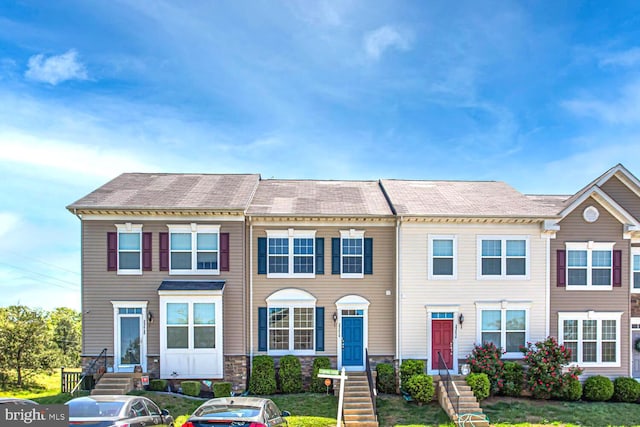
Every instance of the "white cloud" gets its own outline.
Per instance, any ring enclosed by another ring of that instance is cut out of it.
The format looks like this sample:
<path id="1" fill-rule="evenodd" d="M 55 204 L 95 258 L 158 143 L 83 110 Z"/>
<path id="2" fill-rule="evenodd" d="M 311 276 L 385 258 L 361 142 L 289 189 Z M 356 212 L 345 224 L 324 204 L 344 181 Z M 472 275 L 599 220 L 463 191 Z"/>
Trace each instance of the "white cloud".
<path id="1" fill-rule="evenodd" d="M 565 101 L 561 103 L 563 107 L 575 115 L 594 118 L 607 123 L 628 125 L 631 124 L 640 124 L 640 80 L 623 87 L 619 94 L 614 100 L 610 101 L 603 100 L 593 96 L 589 96 Z"/>
<path id="2" fill-rule="evenodd" d="M 87 71 L 84 65 L 77 60 L 78 52 L 72 49 L 63 54 L 46 58 L 43 54 L 33 55 L 28 62 L 28 69 L 25 73 L 25 77 L 32 80 L 48 83 L 52 85 L 56 85 L 61 82 L 69 80 L 84 80 L 88 79 Z"/>
<path id="3" fill-rule="evenodd" d="M 2 237 L 9 232 L 13 230 L 20 220 L 19 216 L 13 213 L 9 212 L 0 212 L 0 237 Z"/>
<path id="4" fill-rule="evenodd" d="M 365 34 L 363 42 L 365 51 L 368 56 L 375 60 L 379 59 L 387 49 L 393 48 L 404 51 L 409 49 L 411 44 L 411 35 L 392 26 L 386 25 Z"/>
<path id="5" fill-rule="evenodd" d="M 602 66 L 610 66 L 631 67 L 640 64 L 640 47 L 636 47 L 623 51 L 609 54 L 602 57 L 598 63 Z"/>
<path id="6" fill-rule="evenodd" d="M 115 151 L 92 145 L 84 145 L 40 138 L 22 133 L 0 132 L 0 162 L 42 167 L 62 171 L 71 179 L 78 179 L 77 174 L 102 178 L 111 178 L 125 171 L 136 172 L 154 171 L 154 167 L 139 161 L 135 158 L 135 153 L 131 151 Z"/>

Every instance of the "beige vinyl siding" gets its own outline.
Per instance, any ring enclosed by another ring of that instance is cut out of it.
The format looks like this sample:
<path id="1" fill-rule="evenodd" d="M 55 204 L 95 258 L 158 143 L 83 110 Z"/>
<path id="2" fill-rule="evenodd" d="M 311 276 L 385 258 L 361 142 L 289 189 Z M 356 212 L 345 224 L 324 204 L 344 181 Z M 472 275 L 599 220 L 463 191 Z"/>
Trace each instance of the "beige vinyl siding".
<path id="1" fill-rule="evenodd" d="M 385 226 L 362 227 L 352 226 L 340 226 L 296 227 L 291 225 L 283 226 L 253 226 L 253 320 L 254 339 L 253 346 L 254 352 L 258 352 L 258 307 L 267 307 L 266 298 L 276 291 L 289 288 L 301 289 L 311 294 L 317 299 L 316 306 L 325 308 L 325 351 L 316 353 L 323 355 L 337 355 L 337 328 L 332 319 L 333 313 L 337 311 L 336 301 L 347 295 L 358 295 L 370 301 L 368 312 L 368 353 L 373 356 L 380 355 L 393 356 L 395 347 L 395 226 Z M 324 238 L 324 275 L 317 275 L 313 278 L 300 279 L 296 278 L 267 278 L 267 274 L 257 274 L 257 238 L 266 236 L 266 230 L 285 230 L 289 228 L 297 230 L 316 230 L 316 238 Z M 373 238 L 373 274 L 367 275 L 360 279 L 347 279 L 331 273 L 331 238 L 340 236 L 340 231 L 349 229 L 366 230 L 363 236 Z M 386 290 L 390 291 L 390 295 L 386 295 Z"/>
<path id="2" fill-rule="evenodd" d="M 623 238 L 623 225 L 593 198 L 589 198 L 575 209 L 560 222 L 560 229 L 557 233 L 555 239 L 551 240 L 551 301 L 550 334 L 556 337 L 558 333 L 558 312 L 585 312 L 591 310 L 601 312 L 624 312 L 621 321 L 621 334 L 619 338 L 621 345 L 621 368 L 585 368 L 585 375 L 591 375 L 599 373 L 610 376 L 623 375 L 629 375 L 629 295 L 630 241 Z M 597 291 L 581 290 L 569 290 L 565 287 L 557 287 L 557 250 L 565 250 L 565 242 L 615 242 L 614 250 L 622 250 L 622 287 L 614 287 L 610 290 Z M 595 206 L 600 214 L 598 220 L 593 223 L 587 223 L 582 216 L 584 209 L 589 206 Z"/>
<path id="3" fill-rule="evenodd" d="M 478 324 L 476 303 L 501 301 L 516 302 L 531 302 L 529 313 L 529 340 L 539 340 L 545 338 L 546 320 L 545 296 L 546 280 L 546 238 L 541 238 L 540 225 L 456 224 L 402 223 L 401 228 L 401 253 L 400 258 L 401 292 L 400 296 L 401 314 L 401 350 L 403 359 L 410 358 L 429 359 L 428 349 L 428 317 L 426 305 L 459 305 L 459 313 L 464 314 L 464 324 L 460 327 L 457 320 L 458 359 L 466 358 L 477 341 L 477 328 Z M 477 242 L 480 235 L 513 236 L 529 236 L 529 280 L 494 279 L 477 280 L 477 267 L 478 259 Z M 453 280 L 428 280 L 428 234 L 457 236 L 457 278 Z"/>
<path id="4" fill-rule="evenodd" d="M 224 355 L 245 354 L 244 343 L 244 306 L 243 295 L 245 262 L 243 256 L 243 222 L 211 222 L 199 221 L 198 224 L 220 224 L 220 233 L 229 233 L 230 241 L 229 245 L 230 271 L 215 275 L 169 275 L 169 271 L 159 271 L 159 233 L 168 231 L 166 226 L 167 222 L 153 221 L 137 221 L 133 217 L 130 222 L 143 225 L 142 232 L 152 232 L 152 271 L 146 271 L 141 275 L 118 275 L 116 271 L 107 271 L 107 232 L 117 231 L 115 225 L 125 221 L 82 221 L 82 268 L 83 354 L 90 355 L 98 354 L 105 347 L 113 354 L 113 307 L 110 301 L 148 301 L 148 310 L 153 313 L 154 321 L 148 324 L 147 351 L 148 355 L 159 355 L 159 329 L 160 325 L 158 288 L 163 280 L 226 280 L 223 297 Z M 170 221 L 171 225 L 185 222 Z"/>
<path id="5" fill-rule="evenodd" d="M 640 198 L 623 183 L 618 178 L 614 176 L 605 183 L 601 188 L 621 206 L 636 218 L 640 218 Z"/>

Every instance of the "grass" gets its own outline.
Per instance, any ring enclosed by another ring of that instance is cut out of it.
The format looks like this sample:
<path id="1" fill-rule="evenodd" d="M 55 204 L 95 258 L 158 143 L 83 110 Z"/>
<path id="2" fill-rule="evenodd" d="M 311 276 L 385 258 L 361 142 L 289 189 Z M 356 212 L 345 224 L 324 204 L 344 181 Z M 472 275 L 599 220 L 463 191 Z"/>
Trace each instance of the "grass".
<path id="1" fill-rule="evenodd" d="M 36 400 L 40 398 L 53 397 L 60 394 L 61 378 L 61 374 L 60 370 L 55 370 L 50 374 L 42 373 L 29 378 L 25 383 L 22 388 L 17 388 L 13 386 L 0 390 L 0 396 L 8 396 Z M 55 402 L 44 402 L 47 403 L 57 403 Z"/>
<path id="2" fill-rule="evenodd" d="M 401 396 L 380 394 L 377 399 L 378 418 L 380 427 L 389 427 L 387 426 L 400 427 L 433 426 L 452 426 L 454 425 L 436 401 L 420 406 L 414 403 L 407 403 Z"/>

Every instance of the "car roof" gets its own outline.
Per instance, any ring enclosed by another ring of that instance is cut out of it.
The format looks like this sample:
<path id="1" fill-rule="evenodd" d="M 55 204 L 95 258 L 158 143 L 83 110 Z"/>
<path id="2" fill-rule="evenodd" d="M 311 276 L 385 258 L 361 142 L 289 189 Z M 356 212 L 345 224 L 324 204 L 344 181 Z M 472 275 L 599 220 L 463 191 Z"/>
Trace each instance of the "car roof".
<path id="1" fill-rule="evenodd" d="M 207 401 L 202 405 L 234 405 L 257 406 L 262 406 L 271 400 L 266 398 L 254 397 L 247 397 L 240 396 L 236 397 L 230 397 L 214 398 Z"/>
<path id="2" fill-rule="evenodd" d="M 11 397 L 0 397 L 0 404 L 7 403 L 15 403 L 34 404 L 38 404 L 37 402 L 27 399 Z"/>
<path id="3" fill-rule="evenodd" d="M 130 402 L 137 399 L 147 399 L 142 396 L 118 395 L 95 395 L 91 396 L 87 396 L 75 398 L 66 403 L 73 402 L 87 402 L 91 401 L 100 402 Z"/>

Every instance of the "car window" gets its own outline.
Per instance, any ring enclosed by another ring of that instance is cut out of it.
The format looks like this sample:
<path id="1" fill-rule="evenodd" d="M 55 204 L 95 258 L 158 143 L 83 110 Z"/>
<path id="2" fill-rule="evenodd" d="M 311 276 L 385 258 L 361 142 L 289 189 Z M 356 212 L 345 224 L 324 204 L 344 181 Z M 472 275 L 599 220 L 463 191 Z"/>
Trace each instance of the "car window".
<path id="1" fill-rule="evenodd" d="M 161 411 L 160 410 L 152 401 L 146 400 L 143 402 L 146 404 L 148 411 L 151 415 L 156 416 L 161 415 Z"/>
<path id="2" fill-rule="evenodd" d="M 267 416 L 268 420 L 272 420 L 279 417 L 281 415 L 278 409 L 273 402 L 268 402 L 266 406 Z"/>
<path id="3" fill-rule="evenodd" d="M 135 400 L 131 407 L 131 411 L 135 417 L 149 416 L 149 413 L 142 400 Z"/>

